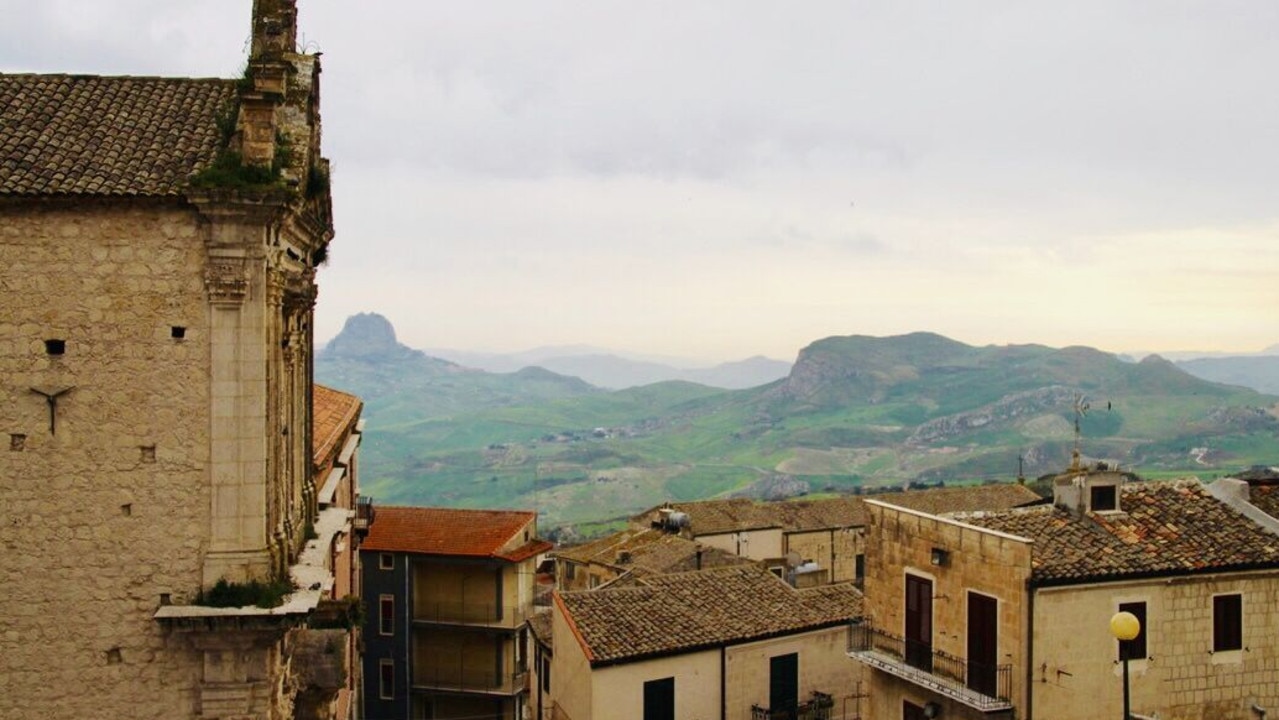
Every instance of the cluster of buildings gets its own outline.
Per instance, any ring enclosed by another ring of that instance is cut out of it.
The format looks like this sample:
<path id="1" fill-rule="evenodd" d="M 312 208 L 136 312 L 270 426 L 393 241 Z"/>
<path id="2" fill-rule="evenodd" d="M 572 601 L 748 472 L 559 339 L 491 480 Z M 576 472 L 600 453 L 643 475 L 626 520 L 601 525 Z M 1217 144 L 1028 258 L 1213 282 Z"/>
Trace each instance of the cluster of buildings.
<path id="1" fill-rule="evenodd" d="M 1231 480 L 1138 482 L 1124 472 L 1076 466 L 1055 479 L 1050 501 L 1016 484 L 771 503 L 717 499 L 652 508 L 615 535 L 560 549 L 539 538 L 535 512 L 378 507 L 359 495 L 360 399 L 313 381 L 315 274 L 333 236 L 327 164 L 320 150 L 319 57 L 297 52 L 295 0 L 255 0 L 248 70 L 240 80 L 0 74 L 0 434 L 0 541 L 6 549 L 0 603 L 0 717 L 133 718 L 224 720 L 448 718 L 460 720 L 1040 718 L 1062 720 L 1123 716 L 1121 684 L 1128 685 L 1132 718 L 1259 720 L 1279 708 L 1279 477 L 1264 472 Z M 1107 621 L 1120 610 L 1140 620 L 1135 638 L 1113 638 Z"/>

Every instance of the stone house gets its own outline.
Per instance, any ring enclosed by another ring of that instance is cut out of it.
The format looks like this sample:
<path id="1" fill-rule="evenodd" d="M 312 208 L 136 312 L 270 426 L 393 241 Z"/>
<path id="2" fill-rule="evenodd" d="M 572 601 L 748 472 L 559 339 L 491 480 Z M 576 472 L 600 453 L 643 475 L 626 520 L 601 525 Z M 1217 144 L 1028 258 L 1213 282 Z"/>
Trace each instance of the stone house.
<path id="1" fill-rule="evenodd" d="M 1122 716 L 1122 657 L 1129 657 L 1132 712 L 1165 719 L 1258 718 L 1255 708 L 1274 708 L 1279 698 L 1279 533 L 1238 511 L 1196 480 L 1132 482 L 1126 474 L 1102 470 L 1076 470 L 1055 478 L 1053 505 L 993 512 L 931 514 L 868 499 L 865 621 L 853 631 L 849 654 L 868 671 L 869 718 L 980 717 L 1079 719 Z M 1138 638 L 1122 644 L 1109 634 L 1109 618 L 1120 610 L 1132 612 L 1143 624 Z"/>
<path id="2" fill-rule="evenodd" d="M 877 498 L 931 512 L 1007 509 L 1041 502 L 1041 498 L 1025 486 L 1014 483 L 915 490 L 863 496 L 850 496 L 766 502 L 740 498 L 667 504 L 644 512 L 631 520 L 637 528 L 663 524 L 663 517 L 677 512 L 686 535 L 702 545 L 762 562 L 780 576 L 799 586 L 862 580 L 865 560 L 864 529 L 866 523 L 865 498 Z"/>
<path id="3" fill-rule="evenodd" d="M 0 541 L 9 551 L 0 571 L 9 588 L 0 603 L 6 630 L 0 634 L 1 717 L 278 719 L 334 711 L 339 682 L 294 665 L 294 653 L 328 641 L 307 626 L 335 585 L 330 549 L 347 524 L 319 511 L 314 460 L 311 371 L 315 269 L 333 236 L 326 160 L 320 155 L 319 57 L 296 52 L 296 10 L 293 0 L 256 0 L 253 9 L 249 69 L 240 80 L 0 74 L 0 400 L 0 430 L 8 447 L 0 455 Z M 255 599 L 266 604 L 300 580 L 306 581 L 278 607 L 212 607 Z"/>
<path id="4" fill-rule="evenodd" d="M 539 557 L 553 546 L 537 537 L 536 512 L 381 506 L 360 549 L 365 598 L 363 715 L 380 720 L 430 718 L 486 718 L 523 719 L 528 699 L 528 620 L 533 608 L 535 575 Z"/>
<path id="5" fill-rule="evenodd" d="M 761 566 L 739 566 L 649 577 L 630 587 L 555 594 L 551 614 L 550 641 L 539 640 L 543 652 L 550 651 L 549 671 L 540 677 L 543 701 L 537 707 L 543 719 L 560 720 L 754 718 L 758 720 L 789 718 L 857 718 L 860 670 L 844 657 L 849 622 L 861 616 L 861 595 L 850 582 L 796 590 Z"/>
<path id="6" fill-rule="evenodd" d="M 557 549 L 555 553 L 555 586 L 564 592 L 593 589 L 623 580 L 642 578 L 652 575 L 691 571 L 733 565 L 751 565 L 753 561 L 683 537 L 660 528 L 631 528 L 580 545 Z"/>

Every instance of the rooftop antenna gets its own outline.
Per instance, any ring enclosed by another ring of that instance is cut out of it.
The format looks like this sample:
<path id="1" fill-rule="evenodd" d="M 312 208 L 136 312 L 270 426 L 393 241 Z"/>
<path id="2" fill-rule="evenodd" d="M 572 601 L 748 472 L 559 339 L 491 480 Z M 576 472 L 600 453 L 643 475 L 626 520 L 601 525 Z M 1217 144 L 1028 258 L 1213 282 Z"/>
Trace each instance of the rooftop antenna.
<path id="1" fill-rule="evenodd" d="M 1081 418 L 1085 416 L 1090 408 L 1087 398 L 1081 393 L 1076 393 L 1074 403 L 1074 444 L 1072 453 L 1071 472 L 1078 472 L 1082 469 L 1080 463 L 1081 427 Z"/>

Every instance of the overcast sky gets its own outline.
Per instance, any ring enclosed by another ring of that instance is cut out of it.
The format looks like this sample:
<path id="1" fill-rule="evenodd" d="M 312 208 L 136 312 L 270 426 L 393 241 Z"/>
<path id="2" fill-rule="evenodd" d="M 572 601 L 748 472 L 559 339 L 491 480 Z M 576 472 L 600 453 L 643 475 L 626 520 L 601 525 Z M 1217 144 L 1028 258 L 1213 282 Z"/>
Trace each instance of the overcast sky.
<path id="1" fill-rule="evenodd" d="M 712 361 L 762 354 L 788 360 L 813 339 L 834 335 L 935 331 L 969 343 L 1085 344 L 1109 350 L 1258 350 L 1279 340 L 1279 2 L 1197 2 L 903 2 L 733 0 L 555 1 L 299 0 L 301 38 L 310 51 L 323 51 L 324 152 L 333 160 L 337 236 L 321 275 L 318 338 L 327 340 L 356 311 L 382 312 L 409 346 L 509 351 L 571 342 Z M 236 77 L 244 66 L 252 0 L 0 0 L 0 71 Z"/>

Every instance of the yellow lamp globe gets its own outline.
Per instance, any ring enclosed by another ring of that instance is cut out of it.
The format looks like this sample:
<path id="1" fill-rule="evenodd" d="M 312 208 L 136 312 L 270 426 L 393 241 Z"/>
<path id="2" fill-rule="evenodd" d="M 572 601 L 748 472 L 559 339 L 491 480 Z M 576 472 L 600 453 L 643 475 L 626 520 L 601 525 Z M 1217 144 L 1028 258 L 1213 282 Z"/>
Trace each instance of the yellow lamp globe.
<path id="1" fill-rule="evenodd" d="M 1110 629 L 1114 637 L 1122 641 L 1130 641 L 1136 638 L 1139 634 L 1141 629 L 1140 622 L 1136 616 L 1129 612 L 1124 611 L 1114 614 L 1110 621 Z"/>

